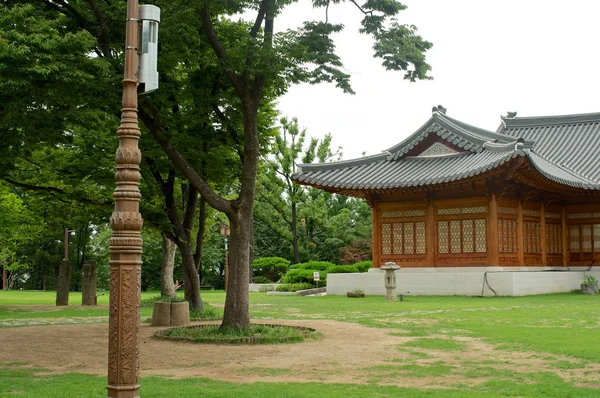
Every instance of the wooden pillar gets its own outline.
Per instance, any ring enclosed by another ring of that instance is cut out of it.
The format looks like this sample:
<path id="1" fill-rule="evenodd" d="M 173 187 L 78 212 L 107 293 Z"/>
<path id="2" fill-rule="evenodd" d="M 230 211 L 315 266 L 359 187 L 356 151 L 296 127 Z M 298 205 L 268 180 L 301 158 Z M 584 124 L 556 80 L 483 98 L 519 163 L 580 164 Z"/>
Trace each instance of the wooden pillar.
<path id="1" fill-rule="evenodd" d="M 562 236 L 563 266 L 568 266 L 569 264 L 570 247 L 569 242 L 569 233 L 567 219 L 567 211 L 566 206 L 562 208 Z"/>
<path id="2" fill-rule="evenodd" d="M 488 264 L 491 266 L 499 266 L 499 248 L 498 219 L 498 210 L 496 194 L 492 193 L 489 198 L 488 213 L 487 243 L 488 257 Z"/>
<path id="3" fill-rule="evenodd" d="M 517 208 L 517 232 L 518 254 L 518 258 L 519 266 L 525 266 L 524 255 L 524 232 L 523 217 L 523 213 L 522 202 L 519 200 Z"/>
<path id="4" fill-rule="evenodd" d="M 426 258 L 427 266 L 436 266 L 436 258 L 435 254 L 436 240 L 436 221 L 434 204 L 433 199 L 429 199 L 427 209 L 426 234 Z"/>
<path id="5" fill-rule="evenodd" d="M 115 200 L 114 211 L 110 219 L 110 223 L 113 232 L 110 241 L 110 293 L 108 339 L 108 397 L 119 398 L 132 398 L 139 397 L 139 348 L 142 247 L 141 231 L 143 222 L 139 209 L 140 194 L 139 187 L 141 153 L 137 145 L 141 134 L 138 124 L 137 106 L 138 32 L 138 0 L 127 0 L 127 10 L 125 56 L 121 122 L 117 134 L 120 143 L 115 155 L 116 165 L 116 186 L 113 196 Z"/>
<path id="6" fill-rule="evenodd" d="M 546 244 L 547 246 L 546 237 L 546 226 L 545 205 L 542 201 L 540 211 L 540 239 L 541 261 L 543 266 L 547 266 L 547 251 Z"/>
<path id="7" fill-rule="evenodd" d="M 379 215 L 378 204 L 373 202 L 372 211 L 372 267 L 377 269 L 380 265 L 380 257 L 381 249 L 380 232 L 381 228 Z"/>

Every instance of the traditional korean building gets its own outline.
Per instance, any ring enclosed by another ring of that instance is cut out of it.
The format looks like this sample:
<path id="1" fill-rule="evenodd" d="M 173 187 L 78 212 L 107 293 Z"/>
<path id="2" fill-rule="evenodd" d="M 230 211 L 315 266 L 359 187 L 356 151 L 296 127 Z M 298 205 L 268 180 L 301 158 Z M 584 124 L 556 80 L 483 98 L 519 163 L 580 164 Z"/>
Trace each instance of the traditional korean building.
<path id="1" fill-rule="evenodd" d="M 390 260 L 404 267 L 543 267 L 548 270 L 571 266 L 593 266 L 600 258 L 600 113 L 575 115 L 538 117 L 516 117 L 514 113 L 502 118 L 497 131 L 489 131 L 472 126 L 447 116 L 442 106 L 433 109 L 432 116 L 423 126 L 403 141 L 377 155 L 339 162 L 301 165 L 301 171 L 292 177 L 299 183 L 335 193 L 364 198 L 372 208 L 373 236 L 373 266 L 378 267 Z"/>

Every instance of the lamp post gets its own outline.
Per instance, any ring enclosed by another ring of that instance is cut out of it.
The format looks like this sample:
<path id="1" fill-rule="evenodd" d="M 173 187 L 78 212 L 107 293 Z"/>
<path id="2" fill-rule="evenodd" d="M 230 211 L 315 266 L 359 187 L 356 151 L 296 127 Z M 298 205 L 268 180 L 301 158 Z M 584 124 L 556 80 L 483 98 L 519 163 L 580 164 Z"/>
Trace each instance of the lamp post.
<path id="1" fill-rule="evenodd" d="M 223 224 L 220 229 L 220 233 L 224 238 L 225 254 L 224 275 L 224 286 L 226 292 L 228 288 L 228 238 L 230 234 L 230 228 L 227 224 Z"/>
<path id="2" fill-rule="evenodd" d="M 139 210 L 140 193 L 139 188 L 141 153 L 138 146 L 141 133 L 138 124 L 138 92 L 142 94 L 158 88 L 158 73 L 156 69 L 158 34 L 158 24 L 160 20 L 160 9 L 152 5 L 138 6 L 138 0 L 127 0 L 126 35 L 124 54 L 124 72 L 121 121 L 117 134 L 120 143 L 115 155 L 116 165 L 115 179 L 116 187 L 113 195 L 115 203 L 110 222 L 113 233 L 110 240 L 110 292 L 108 358 L 108 397 L 129 398 L 139 397 L 139 343 L 142 245 L 141 232 L 143 220 Z"/>
<path id="3" fill-rule="evenodd" d="M 110 221 L 113 232 L 110 241 L 110 291 L 108 353 L 108 380 L 107 391 L 108 397 L 130 398 L 139 397 L 139 343 L 142 248 L 141 230 L 143 222 L 139 209 L 139 201 L 141 197 L 139 190 L 141 152 L 138 148 L 140 133 L 138 125 L 137 107 L 138 103 L 137 95 L 138 43 L 139 29 L 137 0 L 127 0 L 126 33 L 121 123 L 117 131 L 119 145 L 115 155 L 116 165 L 116 188 L 114 192 L 115 205 Z"/>
<path id="4" fill-rule="evenodd" d="M 76 231 L 66 228 L 64 230 L 64 257 L 62 263 L 59 264 L 58 272 L 58 276 L 56 282 L 56 299 L 55 304 L 58 306 L 64 306 L 68 305 L 69 296 L 69 292 L 70 278 L 71 269 L 69 261 L 69 252 L 68 248 L 69 244 L 69 235 Z"/>
<path id="5" fill-rule="evenodd" d="M 69 241 L 69 235 L 74 235 L 75 231 L 67 228 L 65 228 L 64 233 L 64 260 L 66 263 L 69 259 L 69 253 L 68 249 Z"/>

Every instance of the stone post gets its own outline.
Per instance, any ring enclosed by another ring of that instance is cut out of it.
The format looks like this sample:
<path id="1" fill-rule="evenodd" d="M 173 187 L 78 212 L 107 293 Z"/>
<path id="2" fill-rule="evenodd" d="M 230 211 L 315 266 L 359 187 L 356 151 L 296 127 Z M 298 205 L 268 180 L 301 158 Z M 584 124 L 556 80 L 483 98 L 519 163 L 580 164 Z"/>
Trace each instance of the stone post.
<path id="1" fill-rule="evenodd" d="M 94 261 L 86 261 L 83 266 L 82 277 L 82 305 L 97 305 L 96 294 L 96 265 Z"/>
<path id="2" fill-rule="evenodd" d="M 138 148 L 140 133 L 137 114 L 137 78 L 136 74 L 138 62 L 138 0 L 127 0 L 127 9 L 125 53 L 121 123 L 117 133 L 119 145 L 115 155 L 116 165 L 116 188 L 114 192 L 115 206 L 110 221 L 113 232 L 110 242 L 110 291 L 108 353 L 108 397 L 129 398 L 139 397 L 139 345 L 142 248 L 141 230 L 143 222 L 139 209 L 139 201 L 141 197 L 139 190 L 141 152 Z"/>
<path id="3" fill-rule="evenodd" d="M 58 276 L 56 282 L 56 306 L 67 306 L 69 298 L 70 276 L 71 269 L 70 266 L 70 262 L 67 260 L 63 260 L 59 265 L 59 269 Z"/>
<path id="4" fill-rule="evenodd" d="M 394 291 L 396 287 L 396 280 L 395 271 L 402 268 L 393 262 L 387 262 L 379 268 L 385 271 L 386 273 L 384 278 L 386 291 L 386 301 L 394 301 L 395 299 L 394 295 Z"/>

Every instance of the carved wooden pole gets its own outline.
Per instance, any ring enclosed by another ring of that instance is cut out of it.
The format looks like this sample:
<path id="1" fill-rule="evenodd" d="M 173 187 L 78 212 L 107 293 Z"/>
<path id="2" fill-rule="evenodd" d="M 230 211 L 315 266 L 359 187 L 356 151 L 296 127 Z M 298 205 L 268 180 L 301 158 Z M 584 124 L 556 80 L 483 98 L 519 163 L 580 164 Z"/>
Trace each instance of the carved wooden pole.
<path id="1" fill-rule="evenodd" d="M 115 209 L 110 220 L 113 232 L 110 242 L 110 300 L 109 323 L 108 378 L 108 397 L 139 397 L 139 344 L 142 241 L 140 232 L 143 222 L 139 209 L 139 202 L 141 195 L 138 188 L 140 176 L 139 167 L 141 156 L 138 146 L 140 131 L 138 126 L 137 109 L 138 25 L 138 0 L 127 0 L 127 7 L 125 58 L 121 123 L 117 133 L 119 140 L 119 147 L 116 152 L 116 188 L 114 193 Z"/>

